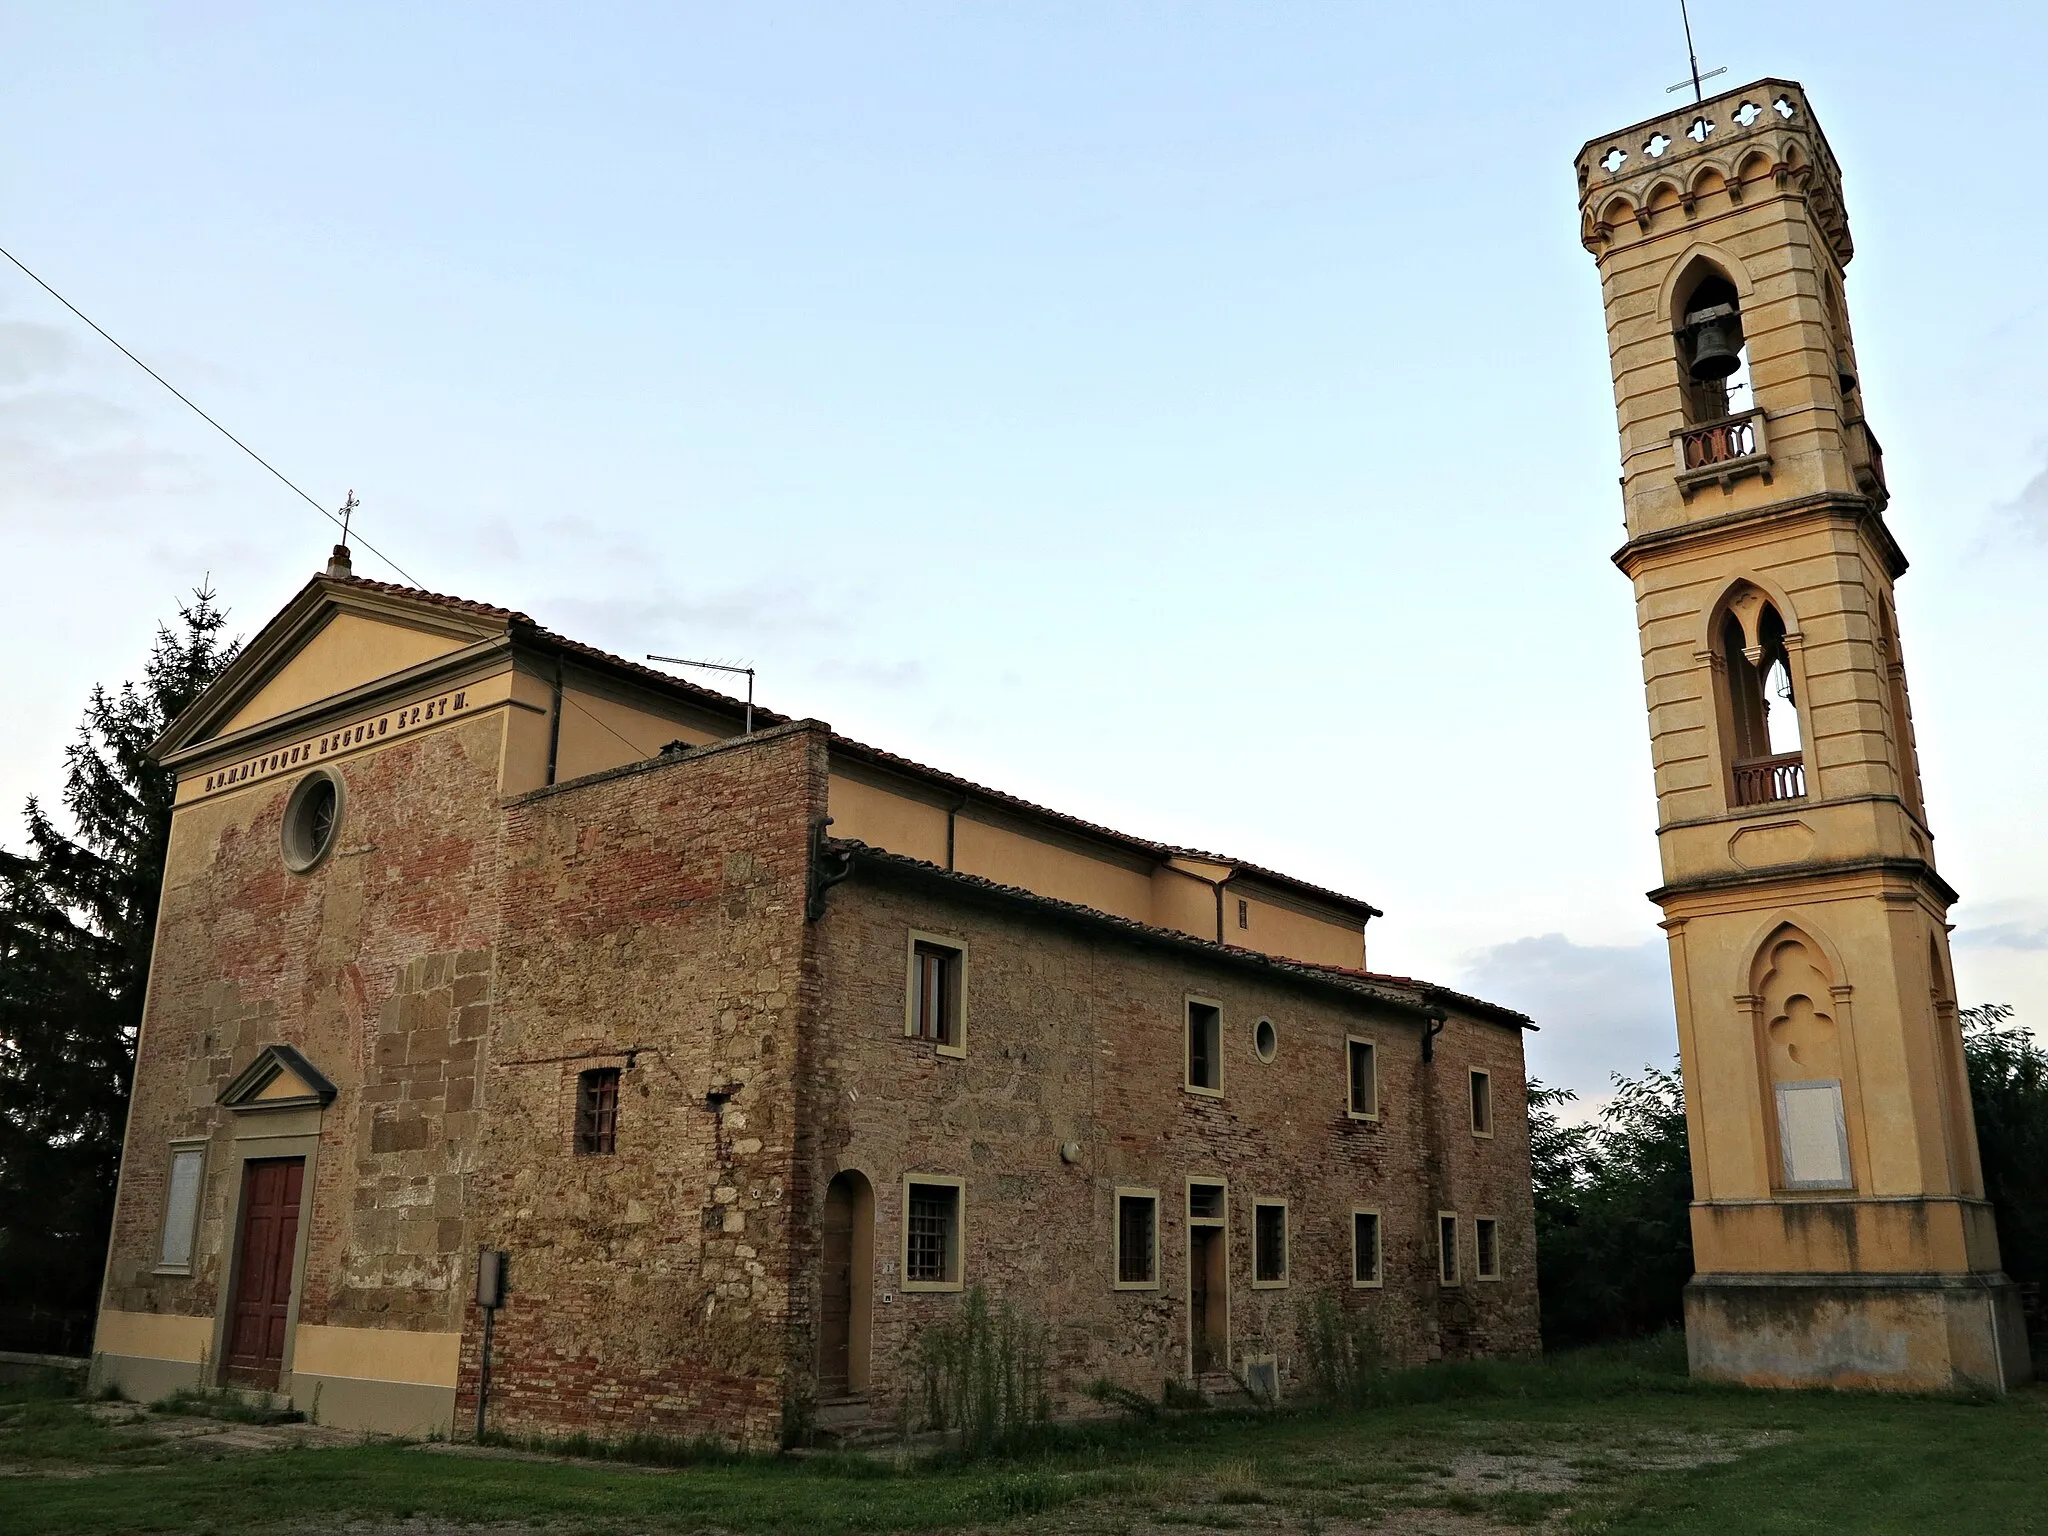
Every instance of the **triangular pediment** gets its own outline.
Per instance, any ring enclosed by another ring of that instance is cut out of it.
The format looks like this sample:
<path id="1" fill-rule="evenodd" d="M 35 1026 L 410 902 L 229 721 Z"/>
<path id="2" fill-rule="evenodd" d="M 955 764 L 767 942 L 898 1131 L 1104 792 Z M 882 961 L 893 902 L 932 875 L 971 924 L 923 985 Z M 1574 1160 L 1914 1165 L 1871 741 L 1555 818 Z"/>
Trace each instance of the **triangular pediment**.
<path id="1" fill-rule="evenodd" d="M 153 744 L 152 754 L 162 761 L 220 739 L 252 732 L 261 735 L 266 725 L 320 710 L 325 703 L 353 700 L 389 681 L 427 672 L 449 659 L 504 638 L 514 625 L 531 623 L 518 614 L 359 581 L 316 577 L 248 643 L 240 656 Z"/>
<path id="2" fill-rule="evenodd" d="M 290 1045 L 276 1044 L 265 1047 L 250 1065 L 237 1075 L 219 1095 L 217 1102 L 224 1107 L 240 1110 L 285 1109 L 327 1105 L 337 1094 L 336 1086 Z"/>

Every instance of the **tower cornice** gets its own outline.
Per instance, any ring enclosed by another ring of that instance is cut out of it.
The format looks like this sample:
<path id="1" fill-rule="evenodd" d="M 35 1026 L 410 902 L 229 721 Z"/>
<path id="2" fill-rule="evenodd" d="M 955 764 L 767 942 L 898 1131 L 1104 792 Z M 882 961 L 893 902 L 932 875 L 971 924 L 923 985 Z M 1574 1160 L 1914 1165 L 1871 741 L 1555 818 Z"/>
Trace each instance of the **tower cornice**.
<path id="1" fill-rule="evenodd" d="M 1882 558 L 1890 578 L 1895 581 L 1908 569 L 1908 560 L 1880 514 L 1867 498 L 1836 492 L 1825 492 L 1648 531 L 1631 539 L 1611 556 L 1614 564 L 1633 579 L 1648 560 L 1686 548 L 1735 541 L 1761 527 L 1827 520 L 1855 526 L 1865 532 Z"/>

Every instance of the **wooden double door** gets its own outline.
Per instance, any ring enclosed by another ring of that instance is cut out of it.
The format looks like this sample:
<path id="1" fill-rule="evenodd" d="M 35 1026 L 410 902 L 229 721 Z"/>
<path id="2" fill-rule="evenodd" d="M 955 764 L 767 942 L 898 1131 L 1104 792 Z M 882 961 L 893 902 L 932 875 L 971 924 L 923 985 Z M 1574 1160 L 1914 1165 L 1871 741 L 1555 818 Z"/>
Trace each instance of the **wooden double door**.
<path id="1" fill-rule="evenodd" d="M 236 1275 L 228 1319 L 223 1364 L 223 1379 L 243 1385 L 272 1390 L 278 1384 L 287 1337 L 305 1166 L 304 1158 L 251 1159 L 243 1165 Z"/>

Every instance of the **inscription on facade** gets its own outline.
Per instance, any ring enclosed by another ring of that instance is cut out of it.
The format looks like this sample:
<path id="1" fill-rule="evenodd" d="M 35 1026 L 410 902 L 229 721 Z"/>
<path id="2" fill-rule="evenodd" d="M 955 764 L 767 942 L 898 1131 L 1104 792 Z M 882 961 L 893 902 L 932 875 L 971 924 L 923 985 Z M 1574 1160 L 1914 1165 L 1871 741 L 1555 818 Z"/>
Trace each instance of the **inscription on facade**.
<path id="1" fill-rule="evenodd" d="M 257 756 L 237 765 L 205 776 L 205 792 L 209 793 L 300 766 L 354 747 L 404 733 L 467 708 L 467 690 L 459 690 L 345 725 L 339 729 Z"/>

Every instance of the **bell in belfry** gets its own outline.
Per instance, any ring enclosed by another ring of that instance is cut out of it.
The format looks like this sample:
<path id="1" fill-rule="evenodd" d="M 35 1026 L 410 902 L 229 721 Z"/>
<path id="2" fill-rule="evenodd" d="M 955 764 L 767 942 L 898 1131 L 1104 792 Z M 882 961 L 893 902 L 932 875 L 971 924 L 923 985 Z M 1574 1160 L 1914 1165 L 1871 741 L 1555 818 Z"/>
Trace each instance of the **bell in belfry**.
<path id="1" fill-rule="evenodd" d="M 1691 339 L 1690 373 L 1695 382 L 1722 379 L 1736 372 L 1740 365 L 1739 352 L 1743 341 L 1738 311 L 1733 304 L 1722 303 L 1689 313 L 1685 316 Z"/>

